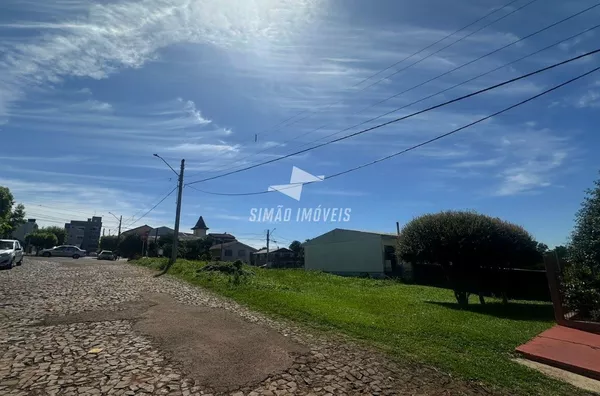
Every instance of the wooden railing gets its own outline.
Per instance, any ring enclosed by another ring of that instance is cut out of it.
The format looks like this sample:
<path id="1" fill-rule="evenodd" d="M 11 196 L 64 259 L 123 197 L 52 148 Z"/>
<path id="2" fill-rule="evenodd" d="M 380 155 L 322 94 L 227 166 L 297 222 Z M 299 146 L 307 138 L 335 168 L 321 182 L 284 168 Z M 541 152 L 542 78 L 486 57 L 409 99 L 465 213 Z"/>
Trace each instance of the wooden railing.
<path id="1" fill-rule="evenodd" d="M 560 286 L 562 270 L 557 259 L 553 256 L 547 256 L 545 259 L 546 272 L 548 280 L 548 284 L 554 309 L 556 323 L 562 326 L 578 329 L 584 331 L 600 334 L 600 323 L 572 319 L 577 314 L 573 312 L 568 312 L 565 308 Z"/>

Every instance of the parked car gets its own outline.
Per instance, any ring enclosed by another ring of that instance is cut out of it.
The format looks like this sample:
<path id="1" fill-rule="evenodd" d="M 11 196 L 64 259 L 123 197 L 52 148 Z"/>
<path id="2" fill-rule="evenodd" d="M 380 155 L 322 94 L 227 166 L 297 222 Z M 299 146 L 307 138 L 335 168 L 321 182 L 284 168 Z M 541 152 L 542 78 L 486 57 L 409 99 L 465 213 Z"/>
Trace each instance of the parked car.
<path id="1" fill-rule="evenodd" d="M 5 268 L 11 269 L 14 265 L 21 265 L 23 260 L 23 250 L 18 240 L 0 240 L 0 267 Z"/>
<path id="2" fill-rule="evenodd" d="M 48 249 L 44 249 L 40 251 L 40 255 L 44 257 L 71 257 L 77 259 L 86 255 L 86 251 L 81 249 L 78 246 L 62 245 L 60 246 L 56 246 L 52 248 Z"/>
<path id="3" fill-rule="evenodd" d="M 107 250 L 103 250 L 97 255 L 97 259 L 100 260 L 113 260 L 113 261 L 117 259 L 117 257 L 115 253 L 111 251 Z"/>

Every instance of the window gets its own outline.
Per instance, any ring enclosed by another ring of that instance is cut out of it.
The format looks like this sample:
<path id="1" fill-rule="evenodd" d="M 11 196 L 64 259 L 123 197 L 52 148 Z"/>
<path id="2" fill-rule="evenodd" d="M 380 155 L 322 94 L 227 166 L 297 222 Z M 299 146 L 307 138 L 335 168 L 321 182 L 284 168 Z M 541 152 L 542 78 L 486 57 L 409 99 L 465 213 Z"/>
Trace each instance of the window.
<path id="1" fill-rule="evenodd" d="M 224 251 L 224 256 L 227 257 L 231 257 L 232 255 L 232 250 L 228 249 Z"/>
<path id="2" fill-rule="evenodd" d="M 246 255 L 246 251 L 242 249 L 243 250 L 238 250 L 238 257 L 245 257 Z"/>

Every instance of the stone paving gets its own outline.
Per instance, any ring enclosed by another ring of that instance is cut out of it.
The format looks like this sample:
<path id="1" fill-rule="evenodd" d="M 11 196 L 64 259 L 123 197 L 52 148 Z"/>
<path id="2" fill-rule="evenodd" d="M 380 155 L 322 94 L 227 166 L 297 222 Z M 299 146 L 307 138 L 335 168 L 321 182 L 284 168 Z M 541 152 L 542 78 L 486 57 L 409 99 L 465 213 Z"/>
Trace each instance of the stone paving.
<path id="1" fill-rule="evenodd" d="M 24 265 L 8 271 L 0 271 L 0 395 L 194 395 L 218 394 L 188 377 L 176 361 L 172 361 L 151 339 L 135 332 L 131 320 L 118 320 L 50 325 L 40 325 L 40 321 L 49 316 L 64 315 L 101 310 L 120 310 L 124 303 L 139 301 L 147 292 L 168 294 L 180 304 L 206 306 L 233 312 L 248 321 L 269 327 L 307 347 L 309 352 L 299 356 L 287 370 L 228 393 L 235 396 L 284 395 L 356 395 L 361 394 L 384 395 L 476 395 L 493 393 L 479 385 L 455 379 L 430 367 L 392 362 L 379 353 L 353 343 L 340 337 L 324 336 L 255 313 L 233 302 L 169 277 L 154 278 L 149 270 L 120 262 L 116 264 L 83 260 L 62 263 L 37 259 L 26 259 Z"/>

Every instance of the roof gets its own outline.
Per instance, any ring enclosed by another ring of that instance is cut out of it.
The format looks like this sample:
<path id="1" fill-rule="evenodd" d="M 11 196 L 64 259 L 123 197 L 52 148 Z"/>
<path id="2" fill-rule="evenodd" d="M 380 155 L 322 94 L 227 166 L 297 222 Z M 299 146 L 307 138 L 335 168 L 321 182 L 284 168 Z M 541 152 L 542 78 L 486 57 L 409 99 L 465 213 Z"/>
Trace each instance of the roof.
<path id="1" fill-rule="evenodd" d="M 146 228 L 152 229 L 153 228 L 146 224 L 144 224 L 144 225 L 133 228 L 122 232 L 122 234 L 125 234 L 134 233 L 139 230 Z"/>
<path id="2" fill-rule="evenodd" d="M 202 216 L 200 216 L 196 223 L 196 225 L 192 228 L 191 228 L 192 230 L 201 229 L 208 230 L 209 228 L 207 227 L 205 222 Z"/>
<path id="3" fill-rule="evenodd" d="M 310 245 L 317 243 L 321 243 L 328 238 L 338 238 L 345 233 L 355 235 L 359 234 L 379 236 L 388 239 L 393 238 L 397 238 L 397 234 L 393 233 L 356 230 L 348 229 L 336 228 L 332 230 L 325 233 L 312 238 L 306 242 L 301 245 L 305 246 Z"/>
<path id="4" fill-rule="evenodd" d="M 294 251 L 284 247 L 281 248 L 275 249 L 271 249 L 269 250 L 269 254 L 281 251 L 292 252 Z M 265 254 L 267 253 L 267 249 L 265 248 L 266 249 L 262 249 L 255 252 L 255 254 Z"/>
<path id="5" fill-rule="evenodd" d="M 207 236 L 218 239 L 236 239 L 236 237 L 234 235 L 226 233 L 208 233 Z"/>
<path id="6" fill-rule="evenodd" d="M 241 245 L 245 247 L 250 249 L 252 251 L 256 251 L 256 249 L 252 247 L 242 243 L 236 240 L 236 241 L 227 242 L 227 243 L 213 245 L 209 250 L 214 250 L 224 248 L 235 245 Z"/>

